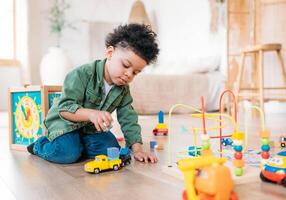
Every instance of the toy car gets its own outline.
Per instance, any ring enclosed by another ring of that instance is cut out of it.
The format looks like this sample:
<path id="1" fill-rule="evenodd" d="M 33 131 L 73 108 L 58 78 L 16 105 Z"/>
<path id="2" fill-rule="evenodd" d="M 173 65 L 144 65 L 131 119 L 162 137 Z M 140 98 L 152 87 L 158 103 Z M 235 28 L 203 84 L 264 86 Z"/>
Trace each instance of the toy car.
<path id="1" fill-rule="evenodd" d="M 167 136 L 168 132 L 168 129 L 162 128 L 164 129 L 160 128 L 156 128 L 154 129 L 153 130 L 153 134 L 156 136 L 160 134 L 164 134 L 162 135 Z"/>
<path id="2" fill-rule="evenodd" d="M 116 171 L 120 168 L 122 161 L 119 159 L 114 159 L 110 160 L 106 155 L 99 155 L 95 157 L 95 160 L 89 162 L 84 165 L 84 169 L 85 171 L 97 174 L 105 170 L 112 169 Z"/>
<path id="3" fill-rule="evenodd" d="M 195 151 L 195 147 L 193 146 L 189 146 L 188 149 L 188 155 L 193 156 L 200 156 L 201 154 L 201 147 L 197 147 L 196 150 L 196 154 Z"/>
<path id="4" fill-rule="evenodd" d="M 269 159 L 267 163 L 265 165 L 263 169 L 260 174 L 260 176 L 261 180 L 267 182 L 271 182 L 275 183 L 282 184 L 286 187 L 286 151 L 281 151 L 283 152 L 280 152 L 275 156 L 274 157 Z"/>
<path id="5" fill-rule="evenodd" d="M 121 148 L 120 150 L 119 159 L 121 159 L 122 163 L 121 162 L 121 167 L 126 166 L 124 165 L 129 165 L 131 162 L 131 157 L 129 148 Z"/>
<path id="6" fill-rule="evenodd" d="M 222 138 L 222 144 L 223 146 L 227 146 L 230 145 L 230 147 L 233 143 L 233 140 L 230 138 Z"/>
<path id="7" fill-rule="evenodd" d="M 286 135 L 282 135 L 281 137 L 280 135 L 280 146 L 281 148 L 285 148 L 286 146 Z"/>
<path id="8" fill-rule="evenodd" d="M 158 114 L 158 124 L 157 122 L 156 126 L 153 130 L 153 133 L 156 137 L 159 134 L 161 134 L 165 136 L 167 136 L 168 132 L 167 124 L 165 123 L 164 122 L 164 114 L 161 110 Z"/>

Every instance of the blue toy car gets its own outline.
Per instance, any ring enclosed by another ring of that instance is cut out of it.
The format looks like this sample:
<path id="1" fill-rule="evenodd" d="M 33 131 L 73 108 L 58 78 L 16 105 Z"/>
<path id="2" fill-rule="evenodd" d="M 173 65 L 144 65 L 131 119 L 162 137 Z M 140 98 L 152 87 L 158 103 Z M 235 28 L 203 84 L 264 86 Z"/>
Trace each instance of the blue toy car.
<path id="1" fill-rule="evenodd" d="M 130 153 L 131 155 L 130 149 L 125 147 L 126 148 L 121 148 L 120 150 L 119 157 L 121 160 L 122 161 L 121 166 L 122 167 L 126 165 L 129 165 L 131 162 L 131 157 Z"/>
<path id="2" fill-rule="evenodd" d="M 230 147 L 233 143 L 233 140 L 230 138 L 222 138 L 222 142 L 221 142 L 223 146 L 227 146 L 230 145 Z"/>
<path id="3" fill-rule="evenodd" d="M 199 156 L 201 155 L 201 147 L 197 147 L 196 150 L 196 155 L 195 154 L 195 147 L 193 146 L 189 146 L 188 149 L 188 155 L 193 156 Z"/>

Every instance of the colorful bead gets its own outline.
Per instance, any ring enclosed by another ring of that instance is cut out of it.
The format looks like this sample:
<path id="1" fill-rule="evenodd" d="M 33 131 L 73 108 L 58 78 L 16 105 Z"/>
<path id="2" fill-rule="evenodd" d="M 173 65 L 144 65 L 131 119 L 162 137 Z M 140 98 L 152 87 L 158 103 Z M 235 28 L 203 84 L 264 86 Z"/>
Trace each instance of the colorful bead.
<path id="1" fill-rule="evenodd" d="M 270 136 L 270 131 L 268 130 L 264 130 L 260 132 L 260 137 L 263 138 L 269 138 Z"/>
<path id="2" fill-rule="evenodd" d="M 270 156 L 269 152 L 267 151 L 262 151 L 261 156 L 263 159 L 268 159 Z"/>
<path id="3" fill-rule="evenodd" d="M 242 152 L 235 152 L 234 157 L 235 159 L 240 160 L 241 160 L 243 156 Z"/>
<path id="4" fill-rule="evenodd" d="M 244 167 L 244 160 L 233 160 L 233 165 L 238 168 L 240 168 Z"/>
<path id="5" fill-rule="evenodd" d="M 204 156 L 213 156 L 213 152 L 209 149 L 202 149 L 201 151 L 201 155 Z"/>
<path id="6" fill-rule="evenodd" d="M 262 151 L 269 151 L 270 150 L 270 146 L 268 145 L 262 145 L 261 148 Z"/>
<path id="7" fill-rule="evenodd" d="M 264 145 L 268 145 L 269 143 L 269 139 L 267 138 L 262 138 L 261 140 L 261 144 Z"/>
<path id="8" fill-rule="evenodd" d="M 201 136 L 201 140 L 204 141 L 210 140 L 209 139 L 209 135 L 206 134 L 202 134 Z"/>
<path id="9" fill-rule="evenodd" d="M 244 133 L 242 132 L 234 132 L 232 136 L 232 139 L 235 140 L 243 140 L 244 138 Z"/>
<path id="10" fill-rule="evenodd" d="M 236 151 L 241 152 L 243 148 L 240 144 L 240 146 L 236 145 L 232 148 Z"/>
<path id="11" fill-rule="evenodd" d="M 233 145 L 241 146 L 243 144 L 243 140 L 233 140 Z"/>
<path id="12" fill-rule="evenodd" d="M 235 168 L 235 175 L 238 176 L 242 176 L 243 174 L 243 168 Z"/>
<path id="13" fill-rule="evenodd" d="M 206 149 L 206 150 L 210 148 L 210 144 L 209 141 L 204 141 L 202 145 L 202 149 Z"/>

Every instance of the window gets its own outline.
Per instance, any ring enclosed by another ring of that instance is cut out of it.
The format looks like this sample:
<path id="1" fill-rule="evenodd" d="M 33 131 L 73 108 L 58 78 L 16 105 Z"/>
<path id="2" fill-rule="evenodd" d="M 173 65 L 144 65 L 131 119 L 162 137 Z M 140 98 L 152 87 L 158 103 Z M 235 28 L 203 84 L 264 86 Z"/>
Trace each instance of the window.
<path id="1" fill-rule="evenodd" d="M 4 1 L 0 1 L 0 66 L 14 66 L 19 65 L 19 63 L 16 59 L 16 6 L 16 0 L 6 0 Z"/>

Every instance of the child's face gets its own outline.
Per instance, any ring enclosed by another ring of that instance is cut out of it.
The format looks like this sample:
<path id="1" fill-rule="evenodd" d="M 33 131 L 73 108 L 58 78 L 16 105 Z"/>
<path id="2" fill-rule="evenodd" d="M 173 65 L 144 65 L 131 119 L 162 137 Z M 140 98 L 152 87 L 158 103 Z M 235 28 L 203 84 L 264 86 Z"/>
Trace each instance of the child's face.
<path id="1" fill-rule="evenodd" d="M 104 76 L 105 80 L 110 84 L 121 85 L 125 85 L 129 84 L 138 73 L 140 73 L 147 64 L 146 61 L 137 55 L 131 50 L 119 47 L 116 48 L 112 47 L 108 47 L 107 50 L 107 60 L 105 65 Z"/>

